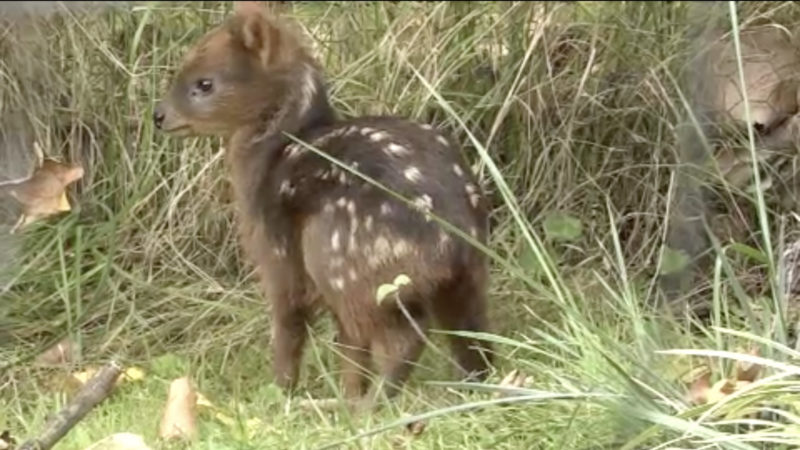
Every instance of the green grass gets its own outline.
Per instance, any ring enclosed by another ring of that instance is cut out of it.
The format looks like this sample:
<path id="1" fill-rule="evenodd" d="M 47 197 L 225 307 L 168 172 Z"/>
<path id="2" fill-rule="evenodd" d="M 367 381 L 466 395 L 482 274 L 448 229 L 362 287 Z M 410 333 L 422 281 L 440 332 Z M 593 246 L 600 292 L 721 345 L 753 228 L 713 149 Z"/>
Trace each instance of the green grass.
<path id="1" fill-rule="evenodd" d="M 88 173 L 74 193 L 76 211 L 31 227 L 22 237 L 0 242 L 8 287 L 0 293 L 0 431 L 7 428 L 20 440 L 35 435 L 66 396 L 50 386 L 59 371 L 36 368 L 31 360 L 48 345 L 67 335 L 80 342 L 76 369 L 114 359 L 146 370 L 144 381 L 124 385 L 71 431 L 57 448 L 80 449 L 113 432 L 137 432 L 155 447 L 158 420 L 171 378 L 190 374 L 201 392 L 241 426 L 228 426 L 203 411 L 197 448 L 321 448 L 343 443 L 345 448 L 527 449 L 790 448 L 800 441 L 796 404 L 798 353 L 789 347 L 781 299 L 771 293 L 763 274 L 778 241 L 785 240 L 771 190 L 747 197 L 739 186 L 724 186 L 753 219 L 747 232 L 771 231 L 767 248 L 760 238 L 737 242 L 722 234 L 708 289 L 691 295 L 712 305 L 709 323 L 658 308 L 657 274 L 664 242 L 665 219 L 676 191 L 677 125 L 686 119 L 682 80 L 691 48 L 683 37 L 694 18 L 687 3 L 369 2 L 296 3 L 293 14 L 314 38 L 329 79 L 333 103 L 344 116 L 389 112 L 431 122 L 453 134 L 478 172 L 493 202 L 491 314 L 498 366 L 488 383 L 496 384 L 513 368 L 532 376 L 522 398 L 510 405 L 493 405 L 491 389 L 469 391 L 453 382 L 447 359 L 427 350 L 405 392 L 376 415 L 352 416 L 344 410 L 325 413 L 300 410 L 273 386 L 268 348 L 270 311 L 238 249 L 220 141 L 212 139 L 173 140 L 152 129 L 150 114 L 186 48 L 230 10 L 227 2 L 163 2 L 78 15 L 70 12 L 27 26 L 21 24 L 0 38 L 0 101 L 4 116 L 19 112 L 30 121 L 30 133 L 50 154 L 83 163 Z M 681 376 L 704 361 L 716 369 L 731 369 L 737 350 L 753 344 L 772 365 L 754 389 L 713 408 L 689 406 Z M 302 392 L 321 398 L 336 395 L 337 365 L 330 319 L 316 326 L 303 368 Z M 738 19 L 775 18 L 790 26 L 800 18 L 788 2 L 749 2 L 739 6 Z M 26 146 L 5 146 L 3 174 L 25 172 Z M 402 421 L 431 414 L 423 433 L 412 437 Z M 757 419 L 751 415 L 777 406 L 789 412 Z M 243 424 L 254 417 L 264 424 L 249 434 Z M 755 150 L 744 138 L 727 144 Z M 727 4 L 722 6 L 725 26 L 732 26 Z M 432 341 L 446 352 L 442 335 Z"/>

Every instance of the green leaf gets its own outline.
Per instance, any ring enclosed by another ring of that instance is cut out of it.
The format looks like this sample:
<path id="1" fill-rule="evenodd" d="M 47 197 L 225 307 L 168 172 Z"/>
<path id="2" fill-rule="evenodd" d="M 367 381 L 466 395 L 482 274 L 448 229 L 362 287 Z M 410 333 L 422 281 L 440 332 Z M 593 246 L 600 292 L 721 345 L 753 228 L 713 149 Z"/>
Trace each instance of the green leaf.
<path id="1" fill-rule="evenodd" d="M 398 287 L 411 284 L 411 280 L 408 276 L 404 274 L 399 274 L 395 279 L 393 283 L 394 285 Z"/>
<path id="2" fill-rule="evenodd" d="M 732 243 L 730 246 L 731 250 L 741 254 L 757 263 L 766 264 L 768 263 L 768 259 L 766 255 L 761 251 L 757 249 L 747 245 L 739 243 Z"/>
<path id="3" fill-rule="evenodd" d="M 660 275 L 667 275 L 678 272 L 686 268 L 689 262 L 689 257 L 683 250 L 676 250 L 665 246 L 661 259 L 660 266 Z"/>
<path id="4" fill-rule="evenodd" d="M 565 213 L 552 213 L 545 218 L 543 224 L 545 234 L 548 239 L 558 241 L 573 241 L 582 237 L 582 222 L 577 218 Z"/>
<path id="5" fill-rule="evenodd" d="M 380 285 L 377 291 L 377 301 L 379 304 L 382 303 L 385 298 L 389 295 L 397 291 L 399 288 L 397 285 L 390 283 Z"/>

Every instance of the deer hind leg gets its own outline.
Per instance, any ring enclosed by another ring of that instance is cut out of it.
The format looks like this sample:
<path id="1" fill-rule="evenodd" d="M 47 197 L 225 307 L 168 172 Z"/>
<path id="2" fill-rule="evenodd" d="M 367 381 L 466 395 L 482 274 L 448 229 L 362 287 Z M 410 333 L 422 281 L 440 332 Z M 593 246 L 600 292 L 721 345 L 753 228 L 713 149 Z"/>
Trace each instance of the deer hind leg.
<path id="1" fill-rule="evenodd" d="M 434 313 L 438 322 L 445 330 L 454 331 L 483 332 L 487 330 L 488 324 L 484 284 L 481 278 L 461 277 L 441 287 L 434 303 Z M 488 343 L 474 338 L 448 335 L 451 349 L 462 375 L 471 380 L 482 380 L 488 375 L 491 362 L 491 347 Z"/>
<path id="2" fill-rule="evenodd" d="M 403 302 L 404 313 L 400 306 L 389 311 L 383 311 L 387 317 L 380 333 L 375 336 L 372 343 L 373 357 L 381 379 L 371 394 L 371 398 L 375 397 L 379 386 L 389 399 L 395 396 L 401 389 L 410 376 L 424 348 L 425 343 L 424 336 L 428 328 L 428 314 L 419 302 Z"/>
<path id="3" fill-rule="evenodd" d="M 336 339 L 337 349 L 340 353 L 342 389 L 345 397 L 349 400 L 356 400 L 362 397 L 367 389 L 368 379 L 367 375 L 370 367 L 370 360 L 371 354 L 368 341 L 364 338 L 359 337 L 353 330 L 349 330 L 345 327 L 339 325 L 339 333 Z"/>
<path id="4" fill-rule="evenodd" d="M 313 312 L 309 306 L 290 304 L 286 299 L 275 303 L 274 312 L 272 349 L 273 353 L 276 382 L 283 390 L 291 391 L 295 389 L 299 376 L 299 368 L 308 331 L 307 327 L 312 317 Z"/>

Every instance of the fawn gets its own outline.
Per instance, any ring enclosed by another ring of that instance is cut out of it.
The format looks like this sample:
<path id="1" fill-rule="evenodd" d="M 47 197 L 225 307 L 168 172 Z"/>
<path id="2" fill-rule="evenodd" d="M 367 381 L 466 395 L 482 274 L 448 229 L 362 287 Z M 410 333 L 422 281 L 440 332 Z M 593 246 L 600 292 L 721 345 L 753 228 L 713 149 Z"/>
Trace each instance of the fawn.
<path id="1" fill-rule="evenodd" d="M 157 128 L 172 136 L 217 136 L 226 139 L 226 162 L 232 183 L 241 242 L 250 261 L 256 266 L 263 292 L 272 304 L 272 349 L 276 383 L 286 391 L 295 389 L 307 328 L 321 306 L 332 313 L 338 329 L 337 342 L 342 348 L 342 385 L 346 398 L 357 399 L 367 394 L 369 368 L 374 362 L 385 382 L 385 393 L 392 397 L 409 376 L 424 347 L 423 335 L 434 319 L 446 330 L 486 331 L 487 327 L 486 298 L 488 263 L 484 255 L 465 240 L 447 230 L 431 218 L 431 213 L 484 243 L 488 232 L 488 209 L 478 185 L 451 142 L 431 127 L 400 118 L 373 116 L 340 121 L 329 103 L 321 69 L 296 31 L 257 2 L 234 2 L 234 12 L 224 23 L 211 30 L 188 51 L 166 96 L 157 105 L 152 116 Z M 451 349 L 463 374 L 479 380 L 486 376 L 491 362 L 489 346 L 473 338 L 450 336 Z M 410 201 L 405 202 L 292 140 L 289 135 L 344 163 Z M 395 279 L 401 273 L 412 280 L 398 291 L 399 305 L 392 298 L 379 303 L 375 298 L 378 287 Z"/>

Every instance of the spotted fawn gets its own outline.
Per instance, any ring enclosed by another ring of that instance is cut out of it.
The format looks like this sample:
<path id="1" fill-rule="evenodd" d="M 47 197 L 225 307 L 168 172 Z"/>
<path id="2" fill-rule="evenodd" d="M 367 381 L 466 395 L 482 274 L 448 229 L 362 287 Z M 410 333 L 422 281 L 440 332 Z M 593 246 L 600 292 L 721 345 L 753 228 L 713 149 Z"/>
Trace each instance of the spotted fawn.
<path id="1" fill-rule="evenodd" d="M 401 118 L 377 116 L 340 120 L 330 106 L 322 71 L 298 33 L 258 2 L 234 2 L 234 12 L 224 23 L 206 34 L 187 52 L 170 89 L 154 111 L 155 126 L 172 136 L 218 136 L 226 139 L 226 163 L 233 186 L 241 243 L 250 262 L 256 266 L 263 291 L 272 306 L 272 350 L 276 382 L 288 392 L 295 388 L 308 327 L 321 307 L 333 314 L 338 329 L 337 342 L 341 347 L 343 391 L 348 398 L 363 398 L 369 388 L 368 371 L 376 368 L 390 396 L 395 394 L 409 376 L 424 347 L 423 334 L 436 322 L 441 330 L 487 331 L 486 294 L 489 264 L 484 254 L 462 237 L 447 230 L 433 216 L 456 227 L 482 244 L 488 236 L 488 208 L 478 185 L 453 142 L 432 127 Z M 467 337 L 449 336 L 451 348 L 462 375 L 475 380 L 484 379 L 492 359 L 487 343 Z M 380 285 L 393 282 L 402 273 L 412 281 L 380 303 L 375 296 Z M 309 145 L 404 198 L 398 197 L 311 150 Z"/>

